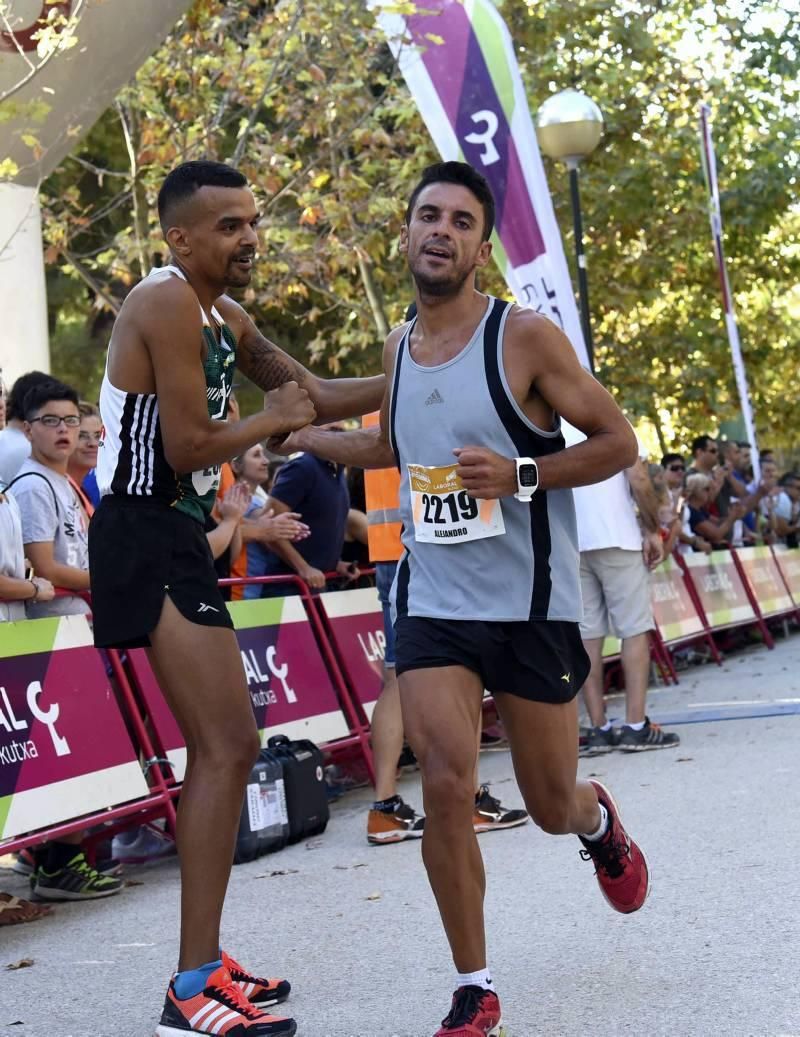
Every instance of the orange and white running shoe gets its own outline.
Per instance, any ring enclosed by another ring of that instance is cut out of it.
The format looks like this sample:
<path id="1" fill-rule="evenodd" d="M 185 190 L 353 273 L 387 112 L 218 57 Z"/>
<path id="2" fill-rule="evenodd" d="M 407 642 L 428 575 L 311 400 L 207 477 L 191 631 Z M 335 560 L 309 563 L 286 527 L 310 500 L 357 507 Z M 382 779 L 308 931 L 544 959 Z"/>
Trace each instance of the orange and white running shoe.
<path id="1" fill-rule="evenodd" d="M 223 964 L 228 970 L 234 983 L 239 987 L 251 1003 L 263 1009 L 268 1006 L 284 1002 L 290 994 L 291 986 L 287 980 L 271 978 L 267 979 L 254 976 L 248 972 L 226 952 L 222 950 L 221 957 Z"/>
<path id="2" fill-rule="evenodd" d="M 375 845 L 394 843 L 411 839 L 419 839 L 423 837 L 425 818 L 417 815 L 411 806 L 405 803 L 400 796 L 394 796 L 390 808 L 381 810 L 370 809 L 368 814 L 367 829 L 367 838 L 369 843 Z"/>
<path id="3" fill-rule="evenodd" d="M 155 1037 L 185 1037 L 190 1034 L 225 1037 L 292 1037 L 297 1032 L 294 1019 L 273 1017 L 265 1014 L 246 998 L 239 986 L 235 984 L 228 969 L 223 965 L 211 974 L 203 992 L 191 998 L 181 999 L 176 996 L 173 980 L 170 984 L 160 1022 Z"/>

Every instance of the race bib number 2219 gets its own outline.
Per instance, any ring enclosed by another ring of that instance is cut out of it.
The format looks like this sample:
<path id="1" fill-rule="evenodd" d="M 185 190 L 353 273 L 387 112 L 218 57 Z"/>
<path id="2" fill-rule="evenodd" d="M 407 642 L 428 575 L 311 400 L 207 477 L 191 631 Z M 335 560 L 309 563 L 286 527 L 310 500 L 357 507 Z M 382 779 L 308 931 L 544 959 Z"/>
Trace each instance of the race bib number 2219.
<path id="1" fill-rule="evenodd" d="M 418 542 L 450 544 L 485 538 L 505 534 L 505 529 L 500 500 L 474 500 L 465 490 L 457 474 L 457 465 L 434 467 L 408 464 L 409 486 L 413 511 L 415 538 Z"/>

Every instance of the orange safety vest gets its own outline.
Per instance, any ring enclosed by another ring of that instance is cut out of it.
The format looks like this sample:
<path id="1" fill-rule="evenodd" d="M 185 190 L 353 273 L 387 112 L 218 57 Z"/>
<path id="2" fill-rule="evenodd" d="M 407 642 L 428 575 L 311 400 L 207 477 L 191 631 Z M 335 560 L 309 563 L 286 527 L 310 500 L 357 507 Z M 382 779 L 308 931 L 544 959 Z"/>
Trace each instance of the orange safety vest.
<path id="1" fill-rule="evenodd" d="M 371 562 L 397 561 L 401 557 L 403 549 L 400 538 L 402 525 L 399 512 L 399 498 L 400 474 L 396 468 L 365 470 L 365 491 L 367 508 L 369 556 Z M 365 416 L 362 420 L 363 427 L 374 427 L 378 425 L 380 416 L 379 411 Z"/>

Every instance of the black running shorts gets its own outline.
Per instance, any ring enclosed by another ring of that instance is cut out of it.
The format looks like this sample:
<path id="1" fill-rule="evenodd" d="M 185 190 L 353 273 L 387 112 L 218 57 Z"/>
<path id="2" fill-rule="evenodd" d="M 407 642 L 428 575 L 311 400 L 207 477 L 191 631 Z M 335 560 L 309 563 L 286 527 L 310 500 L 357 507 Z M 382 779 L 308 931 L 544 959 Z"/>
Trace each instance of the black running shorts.
<path id="1" fill-rule="evenodd" d="M 395 623 L 397 676 L 411 670 L 459 665 L 478 673 L 489 693 L 509 693 L 528 700 L 557 704 L 571 701 L 581 688 L 590 670 L 590 662 L 582 643 L 578 623 L 562 621 L 499 622 L 452 620 L 403 616 Z"/>
<path id="2" fill-rule="evenodd" d="M 157 626 L 166 593 L 188 621 L 204 626 L 232 628 L 232 622 L 218 585 L 211 552 L 203 527 L 195 520 L 181 511 L 148 498 L 105 496 L 91 520 L 89 532 L 89 554 L 94 637 L 96 647 L 130 648 L 150 646 L 149 634 Z"/>

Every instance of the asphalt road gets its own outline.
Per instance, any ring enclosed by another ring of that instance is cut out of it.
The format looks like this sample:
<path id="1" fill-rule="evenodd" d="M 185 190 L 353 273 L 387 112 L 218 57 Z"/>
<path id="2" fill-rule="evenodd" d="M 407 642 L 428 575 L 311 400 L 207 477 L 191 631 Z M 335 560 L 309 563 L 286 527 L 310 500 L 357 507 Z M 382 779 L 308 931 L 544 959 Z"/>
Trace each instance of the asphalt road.
<path id="1" fill-rule="evenodd" d="M 800 635 L 769 652 L 762 648 L 732 656 L 721 669 L 710 664 L 687 671 L 678 688 L 652 692 L 650 713 L 680 720 L 681 747 L 672 751 L 580 761 L 582 775 L 597 774 L 614 790 L 628 827 L 649 855 L 653 890 L 642 912 L 626 917 L 612 913 L 597 889 L 591 865 L 580 861 L 576 839 L 547 837 L 532 826 L 480 836 L 489 882 L 487 905 L 490 957 L 510 1037 L 608 1037 L 614 1035 L 701 1037 L 800 1037 L 800 929 L 798 768 L 800 733 Z M 366 789 L 337 802 L 325 837 L 234 869 L 224 926 L 225 946 L 259 972 L 288 976 L 296 987 L 288 1006 L 299 1022 L 298 1037 L 431 1037 L 449 1006 L 453 971 L 415 842 L 374 849 L 365 842 Z M 0 930 L 0 1033 L 15 1037 L 152 1037 L 176 954 L 178 875 L 175 860 L 127 871 L 133 884 L 111 900 L 59 906 L 44 922 Z M 481 774 L 508 805 L 519 805 L 507 752 L 482 755 Z M 421 802 L 417 777 L 404 778 L 400 791 L 413 805 Z M 25 883 L 8 871 L 0 871 L 0 888 L 24 894 Z M 27 957 L 34 965 L 9 972 L 5 966 Z"/>

